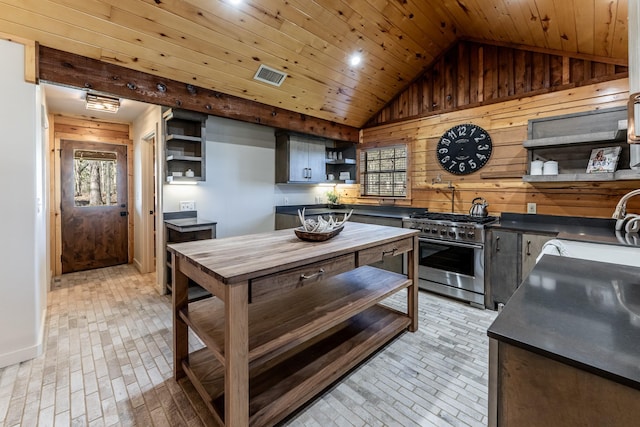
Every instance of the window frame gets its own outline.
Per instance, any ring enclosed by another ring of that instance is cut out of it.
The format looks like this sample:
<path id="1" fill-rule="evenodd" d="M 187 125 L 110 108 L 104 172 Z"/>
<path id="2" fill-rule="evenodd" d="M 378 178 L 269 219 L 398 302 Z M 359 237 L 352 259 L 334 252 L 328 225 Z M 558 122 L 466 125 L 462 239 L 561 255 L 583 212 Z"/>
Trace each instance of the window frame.
<path id="1" fill-rule="evenodd" d="M 396 141 L 391 143 L 371 145 L 364 147 L 358 147 L 358 169 L 357 173 L 360 181 L 359 197 L 367 199 L 391 199 L 399 201 L 411 201 L 411 155 L 409 143 Z M 392 189 L 392 194 L 381 194 L 381 192 L 372 193 L 370 190 L 367 195 L 367 177 L 373 174 L 383 175 L 389 173 L 393 174 L 400 173 L 404 173 L 404 181 L 402 185 L 404 189 L 404 195 L 398 194 Z M 393 156 L 394 165 L 393 169 L 380 170 L 376 171 L 368 171 L 366 168 L 366 162 L 368 161 L 369 153 L 376 152 L 380 153 L 385 150 L 394 149 L 403 149 L 405 153 L 405 168 L 396 168 L 395 161 L 400 157 Z"/>

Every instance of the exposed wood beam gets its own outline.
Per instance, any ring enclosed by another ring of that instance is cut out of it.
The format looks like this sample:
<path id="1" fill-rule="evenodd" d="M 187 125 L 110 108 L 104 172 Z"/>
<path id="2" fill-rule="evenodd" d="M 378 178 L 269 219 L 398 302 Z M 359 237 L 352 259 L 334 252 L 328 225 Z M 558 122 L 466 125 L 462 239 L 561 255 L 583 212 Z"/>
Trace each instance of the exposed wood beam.
<path id="1" fill-rule="evenodd" d="M 516 49 L 520 49 L 540 53 L 591 61 L 623 66 L 628 66 L 628 60 L 626 59 L 615 58 L 589 54 L 585 54 L 559 50 L 554 49 L 544 48 L 515 43 L 511 43 L 480 39 L 471 37 L 460 37 L 457 41 L 467 41 L 476 43 L 493 45 L 501 47 L 506 47 Z"/>
<path id="2" fill-rule="evenodd" d="M 207 114 L 309 134 L 342 141 L 358 142 L 359 132 L 358 128 L 308 116 L 302 114 L 191 85 L 89 58 L 42 46 L 39 48 L 39 80 L 100 92 L 147 103 L 202 112 Z"/>

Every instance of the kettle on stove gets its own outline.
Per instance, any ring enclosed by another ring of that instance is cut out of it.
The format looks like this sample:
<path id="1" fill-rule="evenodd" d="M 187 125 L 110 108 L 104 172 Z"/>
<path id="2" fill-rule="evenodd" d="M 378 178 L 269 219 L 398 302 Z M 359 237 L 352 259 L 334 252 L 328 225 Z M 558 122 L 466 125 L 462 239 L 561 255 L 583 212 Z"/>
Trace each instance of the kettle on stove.
<path id="1" fill-rule="evenodd" d="M 476 198 L 472 200 L 472 206 L 470 209 L 469 214 L 472 216 L 477 216 L 484 217 L 488 216 L 488 204 L 484 198 L 480 197 L 476 197 Z"/>

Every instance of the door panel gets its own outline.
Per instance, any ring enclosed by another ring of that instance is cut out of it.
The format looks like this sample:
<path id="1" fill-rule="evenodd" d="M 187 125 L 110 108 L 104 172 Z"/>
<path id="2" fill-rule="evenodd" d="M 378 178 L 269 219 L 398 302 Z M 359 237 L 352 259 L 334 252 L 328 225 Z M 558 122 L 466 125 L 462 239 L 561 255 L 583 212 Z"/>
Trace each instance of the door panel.
<path id="1" fill-rule="evenodd" d="M 62 273 L 105 267 L 128 262 L 127 159 L 127 147 L 123 145 L 63 140 L 61 144 L 61 209 Z"/>

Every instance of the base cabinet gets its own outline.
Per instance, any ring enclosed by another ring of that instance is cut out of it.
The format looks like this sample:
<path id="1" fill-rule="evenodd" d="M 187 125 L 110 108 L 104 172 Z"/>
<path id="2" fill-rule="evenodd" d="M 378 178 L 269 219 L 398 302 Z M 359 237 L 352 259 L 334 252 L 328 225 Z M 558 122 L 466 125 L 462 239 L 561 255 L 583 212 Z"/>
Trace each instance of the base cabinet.
<path id="1" fill-rule="evenodd" d="M 181 214 L 189 214 L 189 212 L 180 212 L 178 213 L 165 213 L 165 234 L 166 244 L 188 242 L 216 238 L 216 222 L 200 221 L 194 216 L 180 218 Z M 189 278 L 188 285 L 188 295 L 189 301 L 197 301 L 197 300 L 210 297 L 211 293 L 202 288 L 195 280 Z M 173 290 L 173 271 L 174 267 L 170 251 L 166 249 L 165 291 L 170 294 Z"/>
<path id="2" fill-rule="evenodd" d="M 521 234 L 521 272 L 519 280 L 520 282 L 526 278 L 536 264 L 536 260 L 546 242 L 552 239 L 552 236 L 527 233 Z"/>
<path id="3" fill-rule="evenodd" d="M 495 230 L 490 230 L 488 234 L 489 238 L 488 243 L 485 247 L 485 263 L 486 267 L 485 276 L 485 288 L 489 290 L 485 295 L 489 297 L 489 301 L 485 303 L 486 308 L 497 309 L 500 304 L 505 304 L 516 289 L 520 281 L 519 244 L 518 233 L 509 231 Z"/>
<path id="4" fill-rule="evenodd" d="M 489 393 L 489 427 L 521 426 L 536 427 L 560 426 L 567 427 L 603 426 L 618 427 L 637 425 L 640 418 L 640 391 L 580 369 L 503 342 L 496 341 L 489 347 L 495 354 L 490 354 L 490 378 L 492 372 L 495 383 L 490 380 Z"/>
<path id="5" fill-rule="evenodd" d="M 485 287 L 488 291 L 485 298 L 485 306 L 490 309 L 498 309 L 500 304 L 505 304 L 520 284 L 529 274 L 533 268 L 544 244 L 554 236 L 504 230 L 490 229 L 487 234 L 487 242 L 485 256 Z"/>

